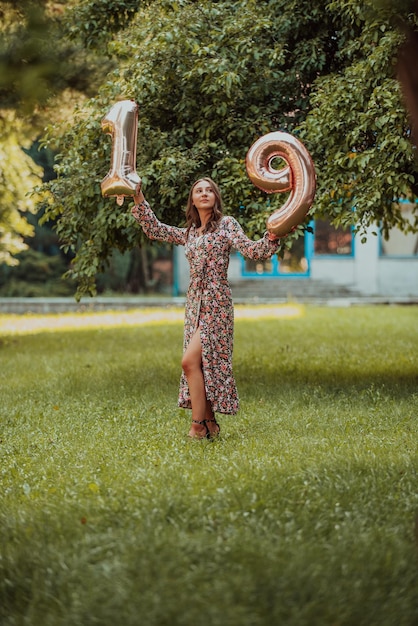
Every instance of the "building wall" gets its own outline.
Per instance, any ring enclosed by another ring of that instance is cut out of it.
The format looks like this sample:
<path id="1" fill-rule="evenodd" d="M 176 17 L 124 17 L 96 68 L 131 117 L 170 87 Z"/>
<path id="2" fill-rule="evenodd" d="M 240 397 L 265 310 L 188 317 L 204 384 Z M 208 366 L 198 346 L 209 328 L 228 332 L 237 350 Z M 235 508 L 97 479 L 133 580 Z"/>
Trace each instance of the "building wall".
<path id="1" fill-rule="evenodd" d="M 408 256 L 382 256 L 382 242 L 380 236 L 373 234 L 376 228 L 370 228 L 367 234 L 367 243 L 361 243 L 358 237 L 354 238 L 354 252 L 352 256 L 317 256 L 313 254 L 309 262 L 309 276 L 304 280 L 325 282 L 331 285 L 336 285 L 350 289 L 365 296 L 398 297 L 418 297 L 418 255 L 413 255 L 405 248 Z M 182 247 L 176 247 L 174 253 L 175 257 L 175 295 L 183 295 L 187 290 L 189 279 L 189 266 Z M 234 252 L 231 256 L 228 275 L 230 280 L 236 282 L 249 279 L 242 275 L 242 258 Z M 409 237 L 405 236 L 405 245 L 409 245 Z M 259 277 L 255 277 L 250 280 L 259 281 Z"/>
<path id="2" fill-rule="evenodd" d="M 401 297 L 418 297 L 418 259 L 386 259 L 382 258 L 379 263 L 379 270 L 377 279 L 378 283 L 377 288 L 379 294 Z"/>

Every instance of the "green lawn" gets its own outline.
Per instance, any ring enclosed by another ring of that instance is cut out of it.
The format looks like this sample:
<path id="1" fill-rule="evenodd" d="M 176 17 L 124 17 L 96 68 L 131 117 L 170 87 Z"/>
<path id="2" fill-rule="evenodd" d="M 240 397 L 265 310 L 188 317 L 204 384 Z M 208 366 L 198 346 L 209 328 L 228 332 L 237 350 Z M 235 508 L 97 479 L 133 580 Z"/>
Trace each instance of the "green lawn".
<path id="1" fill-rule="evenodd" d="M 36 332 L 32 334 L 3 333 L 0 315 L 0 623 L 4 626 L 342 626 L 416 626 L 418 622 L 418 358 L 418 307 L 383 307 L 333 308 L 307 307 L 298 318 L 236 320 L 234 365 L 242 406 L 237 417 L 218 416 L 223 433 L 217 441 L 188 441 L 190 413 L 176 407 L 182 343 L 181 321 Z"/>

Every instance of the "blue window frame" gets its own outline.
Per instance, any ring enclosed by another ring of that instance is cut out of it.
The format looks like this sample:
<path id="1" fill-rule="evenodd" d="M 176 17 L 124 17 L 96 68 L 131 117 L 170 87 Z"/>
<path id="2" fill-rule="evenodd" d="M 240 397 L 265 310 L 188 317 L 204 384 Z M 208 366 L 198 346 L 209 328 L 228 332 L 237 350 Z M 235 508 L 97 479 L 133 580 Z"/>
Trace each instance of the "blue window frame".
<path id="1" fill-rule="evenodd" d="M 313 233 L 305 232 L 304 236 L 299 238 L 293 245 L 291 249 L 285 252 L 283 260 L 276 255 L 265 261 L 256 261 L 245 258 L 240 254 L 241 260 L 242 276 L 256 278 L 273 278 L 282 277 L 291 278 L 306 277 L 310 275 L 310 262 L 312 257 L 313 245 Z"/>

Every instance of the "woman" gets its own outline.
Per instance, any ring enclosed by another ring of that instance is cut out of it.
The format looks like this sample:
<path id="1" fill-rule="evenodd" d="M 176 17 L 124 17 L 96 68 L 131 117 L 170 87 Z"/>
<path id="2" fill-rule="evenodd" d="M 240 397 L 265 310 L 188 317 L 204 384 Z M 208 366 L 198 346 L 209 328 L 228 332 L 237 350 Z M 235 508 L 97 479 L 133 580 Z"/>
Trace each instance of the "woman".
<path id="1" fill-rule="evenodd" d="M 192 422 L 188 436 L 199 439 L 216 437 L 220 429 L 214 413 L 236 414 L 239 402 L 232 367 L 233 333 L 233 306 L 227 274 L 231 249 L 235 249 L 251 259 L 268 259 L 278 250 L 278 238 L 268 232 L 258 242 L 247 238 L 238 222 L 232 216 L 223 216 L 221 195 L 217 185 L 209 178 L 202 178 L 194 183 L 190 191 L 186 209 L 186 228 L 180 228 L 161 223 L 157 218 L 144 198 L 142 191 L 134 198 L 135 205 L 132 209 L 132 214 L 149 238 L 185 246 L 185 253 L 190 265 L 190 281 L 186 302 L 184 332 L 184 348 L 178 405 L 192 410 Z"/>

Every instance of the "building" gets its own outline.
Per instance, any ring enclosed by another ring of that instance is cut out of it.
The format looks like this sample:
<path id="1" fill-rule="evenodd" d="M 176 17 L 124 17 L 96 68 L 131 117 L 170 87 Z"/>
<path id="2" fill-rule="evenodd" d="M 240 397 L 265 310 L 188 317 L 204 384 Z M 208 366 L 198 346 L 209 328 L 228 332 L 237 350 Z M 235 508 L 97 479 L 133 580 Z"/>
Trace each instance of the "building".
<path id="1" fill-rule="evenodd" d="M 231 255 L 229 276 L 234 298 L 276 299 L 353 296 L 413 300 L 418 298 L 418 233 L 403 233 L 398 229 L 392 229 L 388 241 L 384 240 L 376 226 L 368 229 L 366 242 L 362 243 L 359 236 L 348 230 L 334 228 L 326 221 L 318 220 L 311 223 L 313 233 L 306 232 L 304 237 L 299 239 L 283 260 L 275 256 L 271 260 L 263 262 L 244 259 L 237 251 Z M 183 295 L 187 289 L 189 277 L 188 265 L 182 246 L 174 249 L 174 262 L 173 279 L 175 295 Z M 414 204 L 403 202 L 402 211 L 412 224 L 414 219 Z"/>

